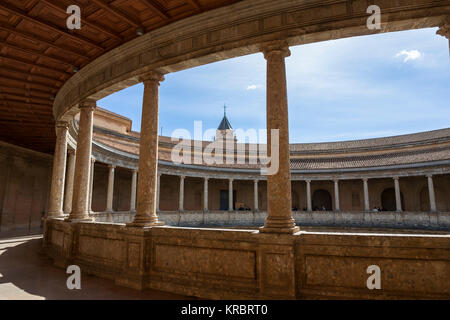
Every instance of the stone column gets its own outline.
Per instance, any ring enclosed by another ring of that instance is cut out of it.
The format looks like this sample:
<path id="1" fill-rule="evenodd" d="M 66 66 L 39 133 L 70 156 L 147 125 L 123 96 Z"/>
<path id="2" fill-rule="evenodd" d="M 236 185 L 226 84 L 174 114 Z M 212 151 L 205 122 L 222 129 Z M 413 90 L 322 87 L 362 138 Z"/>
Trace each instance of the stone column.
<path id="1" fill-rule="evenodd" d="M 95 163 L 96 159 L 92 157 L 91 160 L 90 172 L 89 181 L 89 189 L 87 203 L 88 201 L 88 209 L 90 213 L 94 211 L 92 211 L 92 206 L 93 188 L 94 175 L 95 167 Z"/>
<path id="2" fill-rule="evenodd" d="M 340 211 L 339 193 L 339 180 L 337 179 L 336 179 L 332 181 L 334 181 L 334 186 L 335 204 L 335 211 Z"/>
<path id="3" fill-rule="evenodd" d="M 399 184 L 399 179 L 398 177 L 394 177 L 395 192 L 396 202 L 396 210 L 397 212 L 401 212 L 402 210 L 401 200 L 401 196 Z"/>
<path id="4" fill-rule="evenodd" d="M 204 212 L 207 212 L 208 210 L 208 182 L 209 178 L 205 177 L 204 180 L 204 201 L 203 208 Z"/>
<path id="5" fill-rule="evenodd" d="M 137 227 L 146 227 L 164 224 L 158 221 L 158 217 L 156 213 L 156 199 L 157 177 L 158 153 L 158 118 L 159 84 L 164 78 L 161 74 L 154 72 L 150 72 L 141 78 L 144 83 L 144 91 L 141 126 L 139 164 L 139 175 L 137 195 L 137 208 L 135 217 L 133 222 L 127 225 Z"/>
<path id="6" fill-rule="evenodd" d="M 254 212 L 258 212 L 259 211 L 258 202 L 258 180 L 254 180 Z"/>
<path id="7" fill-rule="evenodd" d="M 310 212 L 312 211 L 312 207 L 311 190 L 311 185 L 310 187 L 311 180 L 305 180 L 306 182 L 306 188 L 307 206 L 307 211 Z"/>
<path id="8" fill-rule="evenodd" d="M 115 165 L 110 165 L 108 166 L 109 170 L 108 178 L 107 197 L 107 202 L 106 211 L 109 212 L 113 212 L 113 203 L 114 185 Z"/>
<path id="9" fill-rule="evenodd" d="M 441 25 L 439 29 L 438 29 L 436 33 L 439 35 L 444 36 L 449 42 L 449 55 L 450 53 L 450 16 L 447 16 L 447 17 Z"/>
<path id="10" fill-rule="evenodd" d="M 64 213 L 69 215 L 72 209 L 73 185 L 75 169 L 75 165 L 76 155 L 75 150 L 68 150 L 67 171 L 67 175 L 64 200 Z"/>
<path id="11" fill-rule="evenodd" d="M 72 210 L 68 219 L 69 221 L 84 220 L 90 220 L 89 215 L 88 199 L 89 191 L 89 181 L 91 162 L 92 141 L 93 121 L 93 114 L 96 107 L 96 102 L 92 100 L 87 100 L 79 104 L 80 112 L 80 116 L 78 137 L 77 144 L 77 153 L 75 165 L 75 173 L 72 206 Z"/>
<path id="12" fill-rule="evenodd" d="M 367 178 L 363 178 L 363 182 L 364 198 L 364 210 L 367 212 L 371 211 L 370 210 L 369 195 L 368 184 L 368 180 Z"/>
<path id="13" fill-rule="evenodd" d="M 290 52 L 286 41 L 273 41 L 262 46 L 262 50 L 267 61 L 266 99 L 267 137 L 267 153 L 269 157 L 272 155 L 271 144 L 271 139 L 272 129 L 278 130 L 279 136 L 278 152 L 279 156 L 278 159 L 271 159 L 273 165 L 273 161 L 278 161 L 278 171 L 274 174 L 267 176 L 267 217 L 264 227 L 260 228 L 260 232 L 285 233 L 294 233 L 299 231 L 292 216 L 290 169 L 289 130 L 285 63 L 285 58 L 289 56 Z"/>
<path id="14" fill-rule="evenodd" d="M 430 207 L 430 211 L 432 212 L 436 212 L 437 210 L 435 199 L 435 195 L 433 182 L 432 175 L 427 175 L 428 185 L 429 197 Z"/>
<path id="15" fill-rule="evenodd" d="M 160 185 L 161 175 L 162 174 L 158 173 L 157 182 L 157 191 L 156 210 L 159 211 L 160 211 Z"/>
<path id="16" fill-rule="evenodd" d="M 179 210 L 180 212 L 184 211 L 184 184 L 185 176 L 180 176 L 180 180 L 179 195 Z"/>
<path id="17" fill-rule="evenodd" d="M 60 122 L 56 124 L 56 140 L 54 156 L 53 161 L 53 166 L 51 188 L 49 207 L 47 217 L 57 217 L 63 215 L 63 207 L 65 175 L 66 166 L 67 148 L 67 144 L 68 122 Z"/>
<path id="18" fill-rule="evenodd" d="M 130 212 L 135 212 L 136 210 L 136 196 L 137 178 L 137 170 L 133 168 L 132 173 L 131 191 L 130 200 Z"/>
<path id="19" fill-rule="evenodd" d="M 229 179 L 229 202 L 228 207 L 229 205 L 228 211 L 233 211 L 233 201 L 234 203 L 233 194 L 233 179 Z"/>

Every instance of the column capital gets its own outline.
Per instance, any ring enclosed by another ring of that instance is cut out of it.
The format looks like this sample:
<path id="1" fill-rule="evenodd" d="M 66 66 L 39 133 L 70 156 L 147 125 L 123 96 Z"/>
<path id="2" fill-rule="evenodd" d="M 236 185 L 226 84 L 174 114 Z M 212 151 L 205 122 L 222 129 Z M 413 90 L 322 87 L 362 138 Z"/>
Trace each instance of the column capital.
<path id="1" fill-rule="evenodd" d="M 96 100 L 91 99 L 87 99 L 85 100 L 80 102 L 79 104 L 79 108 L 82 109 L 90 109 L 94 110 L 97 107 Z"/>
<path id="2" fill-rule="evenodd" d="M 131 169 L 132 173 L 137 173 L 138 171 L 138 169 L 137 168 L 133 168 Z"/>
<path id="3" fill-rule="evenodd" d="M 164 75 L 158 72 L 154 71 L 150 71 L 146 73 L 139 76 L 139 80 L 144 83 L 149 81 L 152 82 L 159 82 L 157 83 L 164 81 Z"/>
<path id="4" fill-rule="evenodd" d="M 426 174 L 427 179 L 428 178 L 432 178 L 433 176 L 433 174 Z"/>
<path id="5" fill-rule="evenodd" d="M 362 178 L 363 181 L 366 182 L 370 179 L 367 178 Z"/>
<path id="6" fill-rule="evenodd" d="M 211 178 L 208 177 L 204 177 L 204 180 L 207 181 Z"/>
<path id="7" fill-rule="evenodd" d="M 312 180 L 310 179 L 305 179 L 304 181 L 309 184 L 309 182 L 310 184 Z"/>
<path id="8" fill-rule="evenodd" d="M 291 53 L 289 49 L 289 46 L 286 40 L 276 40 L 268 42 L 262 44 L 261 46 L 261 50 L 263 53 L 265 58 L 267 59 L 270 55 L 274 54 L 278 54 L 282 56 L 284 58 L 290 56 Z"/>
<path id="9" fill-rule="evenodd" d="M 113 171 L 116 167 L 116 165 L 110 164 L 108 164 L 108 168 L 113 169 Z"/>
<path id="10" fill-rule="evenodd" d="M 233 182 L 235 180 L 232 178 L 227 179 L 230 181 L 228 182 Z"/>
<path id="11" fill-rule="evenodd" d="M 394 180 L 399 180 L 399 177 L 398 176 L 394 176 L 393 179 Z"/>
<path id="12" fill-rule="evenodd" d="M 182 175 L 178 176 L 180 177 L 180 180 L 183 180 L 187 177 L 183 175 Z"/>
<path id="13" fill-rule="evenodd" d="M 70 122 L 64 121 L 57 121 L 55 127 L 57 128 L 68 129 L 69 123 Z"/>
<path id="14" fill-rule="evenodd" d="M 334 183 L 338 183 L 339 181 L 339 179 L 337 178 L 335 178 L 333 179 Z"/>
<path id="15" fill-rule="evenodd" d="M 450 16 L 447 16 L 447 17 L 444 21 L 439 27 L 439 28 L 436 33 L 437 34 L 442 36 L 445 37 L 450 40 Z"/>
<path id="16" fill-rule="evenodd" d="M 90 161 L 92 162 L 90 163 L 95 163 L 96 161 L 97 160 L 93 157 L 91 157 Z"/>
<path id="17" fill-rule="evenodd" d="M 252 181 L 254 181 L 254 183 L 258 183 L 259 181 L 260 180 L 256 179 Z"/>
<path id="18" fill-rule="evenodd" d="M 160 177 L 162 176 L 162 173 L 157 173 L 157 176 Z M 138 170 L 136 169 L 135 169 L 136 171 Z"/>
<path id="19" fill-rule="evenodd" d="M 76 150 L 74 149 L 68 149 L 67 151 L 69 155 L 75 155 L 76 154 Z"/>

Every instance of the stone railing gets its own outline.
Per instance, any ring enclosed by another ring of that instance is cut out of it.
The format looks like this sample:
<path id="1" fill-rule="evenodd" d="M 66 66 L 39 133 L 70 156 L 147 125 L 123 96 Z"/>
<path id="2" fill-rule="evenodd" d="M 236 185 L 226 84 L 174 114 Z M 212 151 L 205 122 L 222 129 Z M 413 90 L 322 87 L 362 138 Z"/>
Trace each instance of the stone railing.
<path id="1" fill-rule="evenodd" d="M 83 274 L 91 274 L 114 280 L 116 284 L 139 289 L 150 288 L 203 298 L 220 299 L 305 299 L 318 298 L 385 299 L 450 298 L 450 235 L 384 234 L 380 233 L 366 234 L 330 232 L 299 232 L 292 235 L 264 233 L 246 230 L 203 229 L 171 227 L 135 228 L 117 224 L 85 222 L 70 223 L 58 218 L 46 220 L 46 231 L 43 241 L 43 248 L 58 266 L 79 265 Z M 378 279 L 379 289 L 369 289 L 366 284 L 370 275 L 367 271 L 369 266 L 377 266 L 380 271 Z"/>
<path id="2" fill-rule="evenodd" d="M 450 230 L 450 212 L 440 212 L 436 213 L 426 212 L 342 212 L 320 211 L 307 212 L 293 211 L 293 217 L 298 225 L 305 226 L 352 227 L 375 228 L 432 229 L 430 230 Z M 167 226 L 196 227 L 221 227 L 244 226 L 262 226 L 267 216 L 267 212 L 235 211 L 211 211 L 209 212 L 197 211 L 172 212 L 162 211 L 157 215 Z M 99 212 L 91 215 L 96 222 L 121 223 L 127 223 L 133 220 L 134 214 L 129 212 L 123 212 L 107 213 Z"/>

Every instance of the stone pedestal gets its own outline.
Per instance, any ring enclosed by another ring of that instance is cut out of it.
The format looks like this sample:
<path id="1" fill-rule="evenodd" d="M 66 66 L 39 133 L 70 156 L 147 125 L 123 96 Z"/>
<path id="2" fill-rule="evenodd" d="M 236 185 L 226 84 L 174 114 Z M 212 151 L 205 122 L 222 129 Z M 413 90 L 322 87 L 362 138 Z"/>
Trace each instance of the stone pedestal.
<path id="1" fill-rule="evenodd" d="M 268 215 L 264 227 L 260 228 L 260 232 L 281 233 L 294 233 L 299 231 L 292 216 L 290 169 L 289 130 L 286 80 L 285 59 L 290 53 L 287 43 L 284 41 L 274 41 L 264 45 L 262 49 L 264 56 L 267 61 L 267 131 L 268 157 L 272 156 L 271 135 L 273 129 L 278 130 L 279 136 L 278 155 L 278 159 L 271 159 L 273 165 L 273 161 L 278 161 L 278 171 L 274 174 L 267 176 L 267 211 Z"/>

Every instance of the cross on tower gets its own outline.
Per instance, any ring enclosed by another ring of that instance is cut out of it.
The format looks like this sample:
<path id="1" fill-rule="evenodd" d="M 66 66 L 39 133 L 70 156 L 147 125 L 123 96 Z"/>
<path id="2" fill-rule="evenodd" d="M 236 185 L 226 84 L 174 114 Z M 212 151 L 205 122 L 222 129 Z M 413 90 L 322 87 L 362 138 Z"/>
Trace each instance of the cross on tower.
<path id="1" fill-rule="evenodd" d="M 224 116 L 226 116 L 226 108 L 227 108 L 225 104 L 224 105 Z"/>

